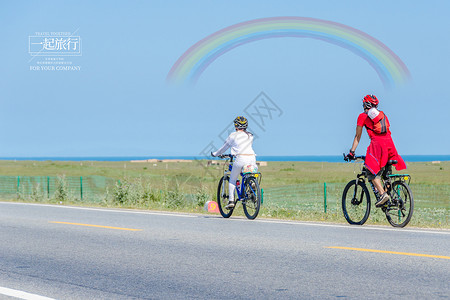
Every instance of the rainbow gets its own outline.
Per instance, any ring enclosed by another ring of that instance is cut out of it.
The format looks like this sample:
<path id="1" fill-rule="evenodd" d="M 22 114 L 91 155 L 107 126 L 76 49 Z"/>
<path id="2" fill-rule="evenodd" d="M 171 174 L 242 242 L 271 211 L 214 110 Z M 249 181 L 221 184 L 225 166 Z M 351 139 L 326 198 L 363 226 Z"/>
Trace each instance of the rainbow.
<path id="1" fill-rule="evenodd" d="M 377 73 L 383 84 L 387 88 L 406 82 L 411 76 L 406 66 L 396 54 L 380 41 L 359 30 L 339 23 L 318 19 L 302 17 L 272 17 L 247 21 L 230 26 L 216 32 L 202 39 L 188 49 L 176 62 L 172 67 L 167 76 L 166 81 L 170 83 L 196 82 L 204 71 L 219 57 L 237 47 L 263 39 L 289 37 L 318 39 L 347 49 L 366 60 Z"/>

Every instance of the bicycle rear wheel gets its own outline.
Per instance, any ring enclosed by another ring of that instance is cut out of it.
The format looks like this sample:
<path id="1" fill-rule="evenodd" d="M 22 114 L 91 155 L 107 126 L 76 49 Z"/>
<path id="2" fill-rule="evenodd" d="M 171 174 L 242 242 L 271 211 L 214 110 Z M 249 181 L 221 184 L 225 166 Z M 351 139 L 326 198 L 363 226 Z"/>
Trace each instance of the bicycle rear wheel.
<path id="1" fill-rule="evenodd" d="M 229 198 L 229 179 L 228 175 L 227 177 L 224 176 L 220 179 L 217 192 L 217 201 L 219 210 L 221 215 L 225 218 L 229 218 L 232 214 L 234 210 L 234 208 L 228 209 L 224 207 L 228 204 Z"/>
<path id="2" fill-rule="evenodd" d="M 244 200 L 242 201 L 243 209 L 245 214 L 248 219 L 255 219 L 259 213 L 261 202 L 261 190 L 258 182 L 256 178 L 252 176 L 247 178 L 245 183 Z"/>
<path id="3" fill-rule="evenodd" d="M 397 181 L 392 184 L 391 199 L 387 206 L 384 210 L 387 219 L 390 224 L 395 227 L 404 227 L 408 224 L 411 219 L 413 212 L 414 205 L 413 196 L 410 188 L 405 182 Z"/>
<path id="4" fill-rule="evenodd" d="M 368 190 L 365 184 L 359 181 L 353 180 L 346 185 L 343 193 L 342 200 L 342 208 L 344 216 L 348 223 L 354 225 L 363 225 L 367 220 L 369 216 L 371 207 L 370 206 L 370 198 Z"/>

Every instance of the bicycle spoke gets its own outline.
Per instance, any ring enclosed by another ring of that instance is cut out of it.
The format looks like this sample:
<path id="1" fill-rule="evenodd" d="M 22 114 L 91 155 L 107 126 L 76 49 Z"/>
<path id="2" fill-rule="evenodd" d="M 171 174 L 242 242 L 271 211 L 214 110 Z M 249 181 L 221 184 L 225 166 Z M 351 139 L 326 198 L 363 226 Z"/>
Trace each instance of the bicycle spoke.
<path id="1" fill-rule="evenodd" d="M 228 203 L 229 199 L 229 194 L 228 190 L 229 178 L 224 176 L 219 182 L 217 197 L 217 201 L 220 214 L 225 218 L 229 218 L 232 214 L 234 209 L 229 209 L 225 208 Z"/>
<path id="2" fill-rule="evenodd" d="M 387 220 L 392 226 L 397 227 L 403 227 L 407 225 L 411 219 L 414 205 L 411 191 L 408 185 L 400 181 L 394 182 L 392 187 L 393 193 L 391 193 L 392 200 L 392 205 L 389 205 L 388 209 L 385 211 Z"/>
<path id="3" fill-rule="evenodd" d="M 248 219 L 255 219 L 259 212 L 260 206 L 261 196 L 261 192 L 258 184 L 255 178 L 250 177 L 245 180 L 245 185 L 243 205 L 244 212 Z"/>
<path id="4" fill-rule="evenodd" d="M 370 200 L 368 194 L 367 187 L 362 183 L 354 180 L 349 182 L 345 188 L 342 199 L 342 207 L 344 215 L 349 224 L 361 225 L 365 223 L 369 215 L 370 211 Z"/>

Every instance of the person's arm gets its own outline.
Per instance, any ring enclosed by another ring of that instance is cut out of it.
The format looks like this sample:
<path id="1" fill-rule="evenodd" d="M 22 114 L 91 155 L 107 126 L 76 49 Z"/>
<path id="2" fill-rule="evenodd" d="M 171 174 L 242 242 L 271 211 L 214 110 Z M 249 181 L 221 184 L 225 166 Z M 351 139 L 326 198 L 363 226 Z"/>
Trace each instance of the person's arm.
<path id="1" fill-rule="evenodd" d="M 362 135 L 363 127 L 361 126 L 357 126 L 356 128 L 356 132 L 352 146 L 350 150 L 350 152 L 355 152 L 356 149 L 360 141 Z"/>
<path id="2" fill-rule="evenodd" d="M 355 159 L 355 151 L 358 145 L 361 138 L 362 132 L 362 126 L 357 125 L 356 130 L 356 132 L 352 146 L 348 153 L 344 158 L 345 161 L 350 161 Z"/>
<path id="3" fill-rule="evenodd" d="M 213 153 L 212 154 L 213 156 L 217 156 L 223 154 L 231 145 L 231 141 L 230 137 L 228 137 L 223 146 L 219 149 Z"/>

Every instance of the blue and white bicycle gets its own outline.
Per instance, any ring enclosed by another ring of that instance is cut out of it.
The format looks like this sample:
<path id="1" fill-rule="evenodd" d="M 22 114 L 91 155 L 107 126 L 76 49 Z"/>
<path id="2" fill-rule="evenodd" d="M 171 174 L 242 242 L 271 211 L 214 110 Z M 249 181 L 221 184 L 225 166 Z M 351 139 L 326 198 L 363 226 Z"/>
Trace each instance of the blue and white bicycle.
<path id="1" fill-rule="evenodd" d="M 257 168 L 244 167 L 241 173 L 241 179 L 236 182 L 235 196 L 234 198 L 236 203 L 233 208 L 226 208 L 229 200 L 229 182 L 231 171 L 233 166 L 234 156 L 229 154 L 221 155 L 218 157 L 228 159 L 229 163 L 225 165 L 224 174 L 219 182 L 217 194 L 217 201 L 220 213 L 225 218 L 229 218 L 232 214 L 239 200 L 242 204 L 245 215 L 249 219 L 255 219 L 260 211 L 261 201 L 262 194 L 260 186 L 262 175 L 257 170 Z"/>

